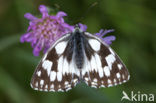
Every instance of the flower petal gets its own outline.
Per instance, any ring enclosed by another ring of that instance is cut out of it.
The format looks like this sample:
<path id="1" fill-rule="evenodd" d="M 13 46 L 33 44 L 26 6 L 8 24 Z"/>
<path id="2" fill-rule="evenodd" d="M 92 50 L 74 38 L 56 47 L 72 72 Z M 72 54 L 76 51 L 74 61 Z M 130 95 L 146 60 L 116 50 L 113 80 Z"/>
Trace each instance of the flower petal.
<path id="1" fill-rule="evenodd" d="M 64 16 L 68 16 L 67 15 L 65 12 L 61 11 L 59 11 L 56 15 L 57 18 L 60 18 Z"/>
<path id="2" fill-rule="evenodd" d="M 39 56 L 39 52 L 41 51 L 38 51 L 38 50 L 34 48 L 33 51 L 34 56 Z"/>
<path id="3" fill-rule="evenodd" d="M 28 40 L 29 40 L 29 39 L 32 34 L 30 31 L 29 33 L 27 33 L 21 36 L 20 41 L 21 42 L 23 43 L 24 42 Z"/>
<path id="4" fill-rule="evenodd" d="M 103 41 L 109 45 L 112 44 L 112 40 L 113 41 L 117 38 L 114 36 L 106 36 L 108 37 L 104 37 L 103 40 Z"/>
<path id="5" fill-rule="evenodd" d="M 29 20 L 33 20 L 38 19 L 30 13 L 27 13 L 23 16 Z"/>
<path id="6" fill-rule="evenodd" d="M 97 36 L 102 40 L 104 40 L 102 41 L 109 45 L 113 42 L 111 41 L 114 41 L 116 39 L 115 36 L 107 36 L 103 38 L 103 36 L 109 33 L 115 31 L 112 29 L 108 30 L 104 30 L 102 29 L 98 32 L 100 33 L 95 33 L 96 37 Z"/>
<path id="7" fill-rule="evenodd" d="M 104 30 L 104 32 L 102 33 L 102 37 L 103 36 L 109 33 L 114 31 L 114 29 L 109 29 L 111 30 Z"/>
<path id="8" fill-rule="evenodd" d="M 48 13 L 48 9 L 45 7 L 47 6 L 41 5 L 40 4 L 39 9 L 42 14 L 43 19 L 44 18 L 48 16 L 49 16 Z"/>
<path id="9" fill-rule="evenodd" d="M 78 25 L 79 25 L 81 30 L 84 31 L 86 31 L 87 30 L 87 26 L 81 23 L 78 23 Z"/>
<path id="10" fill-rule="evenodd" d="M 66 23 L 63 23 L 62 25 L 64 28 L 66 32 L 66 29 L 69 33 L 69 31 L 73 31 L 74 30 L 74 26 L 72 26 Z"/>
<path id="11" fill-rule="evenodd" d="M 44 45 L 42 44 L 44 44 L 44 40 L 42 40 L 40 39 L 34 48 L 33 53 L 35 56 L 39 56 L 39 53 L 42 49 Z"/>

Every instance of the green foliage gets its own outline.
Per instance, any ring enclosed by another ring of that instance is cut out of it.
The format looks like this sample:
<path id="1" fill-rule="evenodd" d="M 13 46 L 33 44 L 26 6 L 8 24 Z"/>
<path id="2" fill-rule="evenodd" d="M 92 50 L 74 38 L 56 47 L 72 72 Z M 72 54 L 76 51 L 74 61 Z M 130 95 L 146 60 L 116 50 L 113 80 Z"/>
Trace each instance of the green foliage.
<path id="1" fill-rule="evenodd" d="M 0 4 L 0 68 L 0 103 L 70 103 L 115 103 L 121 102 L 122 92 L 123 90 L 129 93 L 132 91 L 140 91 L 143 93 L 151 93 L 156 94 L 156 68 L 155 64 L 156 60 L 156 15 L 155 0 L 99 0 L 95 1 L 89 0 L 69 0 L 63 3 L 62 0 L 44 0 L 44 2 L 40 0 L 36 1 L 26 0 L 13 0 L 9 2 L 3 0 Z M 53 8 L 54 13 L 59 10 L 64 11 L 69 15 L 65 18 L 67 22 L 73 25 L 79 22 L 86 24 L 88 27 L 88 31 L 92 33 L 98 32 L 101 29 L 115 29 L 115 32 L 111 33 L 111 34 L 116 36 L 116 40 L 111 46 L 118 54 L 122 59 L 127 66 L 131 75 L 130 81 L 122 85 L 114 87 L 108 88 L 94 89 L 89 87 L 83 83 L 78 85 L 72 90 L 66 93 L 54 93 L 38 92 L 31 89 L 29 84 L 33 73 L 35 68 L 41 57 L 34 57 L 32 53 L 32 49 L 29 43 L 25 43 L 21 44 L 19 41 L 22 34 L 26 33 L 28 22 L 24 17 L 25 12 L 30 12 L 35 15 L 39 15 L 38 8 L 39 4 L 43 4 Z M 97 2 L 98 4 L 94 6 L 90 6 Z"/>

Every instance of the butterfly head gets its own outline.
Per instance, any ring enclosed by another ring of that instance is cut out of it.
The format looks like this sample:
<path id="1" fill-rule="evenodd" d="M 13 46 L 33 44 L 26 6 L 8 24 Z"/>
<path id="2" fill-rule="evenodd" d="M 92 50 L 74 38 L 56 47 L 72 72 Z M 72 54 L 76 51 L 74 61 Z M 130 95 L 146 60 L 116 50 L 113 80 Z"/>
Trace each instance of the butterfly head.
<path id="1" fill-rule="evenodd" d="M 74 28 L 74 32 L 81 32 L 79 33 L 83 32 L 81 29 L 79 24 L 76 24 Z"/>

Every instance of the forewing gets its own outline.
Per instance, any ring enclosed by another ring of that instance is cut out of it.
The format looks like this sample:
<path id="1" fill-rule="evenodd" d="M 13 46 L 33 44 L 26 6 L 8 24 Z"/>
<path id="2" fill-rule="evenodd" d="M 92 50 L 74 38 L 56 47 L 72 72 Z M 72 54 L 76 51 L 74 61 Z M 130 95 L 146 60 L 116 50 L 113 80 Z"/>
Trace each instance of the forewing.
<path id="1" fill-rule="evenodd" d="M 130 79 L 129 78 L 130 76 L 128 71 L 126 67 L 118 56 L 111 48 L 111 47 L 104 43 L 97 37 L 93 35 L 86 32 L 84 33 L 87 43 L 86 41 L 84 49 L 85 53 L 85 66 L 83 70 L 82 69 L 83 79 L 85 82 L 85 83 L 92 87 L 98 88 L 101 87 L 107 87 L 114 86 L 125 82 Z"/>
<path id="2" fill-rule="evenodd" d="M 55 43 L 47 52 L 42 59 L 36 69 L 33 75 L 31 82 L 31 87 L 36 90 L 43 91 L 67 91 L 74 87 L 77 84 L 78 80 L 79 79 L 74 70 L 74 66 L 75 66 L 72 59 L 72 53 L 73 55 L 72 46 L 72 41 L 69 41 L 70 35 L 72 34 L 66 34 L 66 35 L 62 37 L 58 40 Z M 70 56 L 68 55 L 70 52 Z"/>

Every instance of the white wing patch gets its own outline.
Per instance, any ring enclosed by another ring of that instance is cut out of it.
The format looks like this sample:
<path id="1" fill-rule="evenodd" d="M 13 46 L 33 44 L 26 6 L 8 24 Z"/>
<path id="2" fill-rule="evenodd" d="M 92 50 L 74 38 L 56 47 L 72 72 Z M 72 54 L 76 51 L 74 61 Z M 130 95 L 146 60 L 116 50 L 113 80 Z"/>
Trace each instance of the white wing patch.
<path id="1" fill-rule="evenodd" d="M 123 65 L 119 64 L 117 65 L 120 70 L 122 69 L 122 66 Z"/>
<path id="2" fill-rule="evenodd" d="M 57 72 L 57 79 L 58 81 L 62 81 L 62 72 Z"/>
<path id="3" fill-rule="evenodd" d="M 91 65 L 91 70 L 94 71 L 94 69 L 97 73 L 97 66 L 96 61 L 94 55 L 92 55 L 90 63 Z"/>
<path id="4" fill-rule="evenodd" d="M 101 78 L 104 76 L 103 71 L 101 60 L 98 54 L 95 53 L 95 57 L 97 68 L 99 75 L 100 79 Z"/>
<path id="5" fill-rule="evenodd" d="M 64 42 L 59 42 L 61 43 L 56 44 L 55 49 L 56 49 L 56 53 L 60 55 L 61 54 L 63 53 L 67 45 L 67 42 L 63 41 Z"/>
<path id="6" fill-rule="evenodd" d="M 44 84 L 44 80 L 40 80 L 40 85 L 43 86 Z"/>
<path id="7" fill-rule="evenodd" d="M 120 73 L 118 73 L 116 74 L 117 78 L 120 78 Z"/>
<path id="8" fill-rule="evenodd" d="M 56 79 L 56 72 L 55 71 L 51 71 L 50 76 L 50 80 L 53 81 Z"/>
<path id="9" fill-rule="evenodd" d="M 103 70 L 104 70 L 105 76 L 109 77 L 110 75 L 110 70 L 108 66 L 105 66 Z"/>
<path id="10" fill-rule="evenodd" d="M 59 57 L 57 69 L 59 73 L 60 71 L 61 75 L 63 71 L 63 56 Z"/>
<path id="11" fill-rule="evenodd" d="M 89 43 L 93 50 L 98 51 L 100 50 L 100 46 L 101 44 L 98 40 L 94 39 L 90 39 L 89 42 Z"/>
<path id="12" fill-rule="evenodd" d="M 62 72 L 63 70 L 62 74 L 65 75 L 65 73 L 69 73 L 69 65 L 66 58 L 63 60 L 63 68 Z"/>
<path id="13" fill-rule="evenodd" d="M 47 70 L 47 74 L 49 75 L 53 64 L 54 63 L 48 60 L 44 60 L 46 61 L 43 61 L 42 67 L 46 70 Z"/>
<path id="14" fill-rule="evenodd" d="M 110 69 L 111 71 L 112 69 L 112 65 L 115 61 L 116 60 L 113 54 L 108 55 L 106 58 L 105 58 Z"/>
<path id="15" fill-rule="evenodd" d="M 37 74 L 39 78 L 41 75 L 41 71 L 38 71 Z"/>

